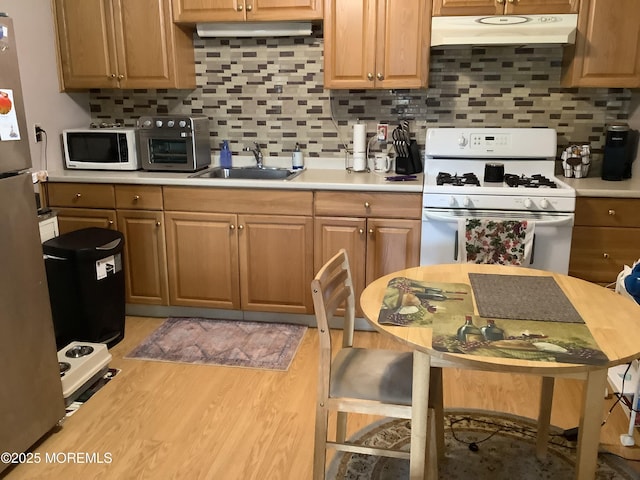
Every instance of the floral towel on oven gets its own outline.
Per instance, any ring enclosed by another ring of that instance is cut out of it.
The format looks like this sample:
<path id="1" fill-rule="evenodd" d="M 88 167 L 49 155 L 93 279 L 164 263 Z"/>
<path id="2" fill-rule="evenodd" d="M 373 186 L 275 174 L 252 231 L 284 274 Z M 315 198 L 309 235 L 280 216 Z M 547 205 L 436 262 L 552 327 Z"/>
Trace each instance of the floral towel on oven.
<path id="1" fill-rule="evenodd" d="M 529 265 L 531 257 L 534 229 L 534 223 L 530 221 L 505 220 L 486 218 L 467 218 L 459 220 L 458 233 L 460 259 L 461 263 L 498 264 L 516 266 Z"/>

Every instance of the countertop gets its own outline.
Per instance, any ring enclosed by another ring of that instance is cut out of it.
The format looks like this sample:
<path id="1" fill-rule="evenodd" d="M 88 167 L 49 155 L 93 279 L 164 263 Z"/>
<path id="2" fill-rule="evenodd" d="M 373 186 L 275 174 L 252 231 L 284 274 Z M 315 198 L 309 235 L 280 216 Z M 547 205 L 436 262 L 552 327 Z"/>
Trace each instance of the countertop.
<path id="1" fill-rule="evenodd" d="M 640 198 L 640 175 L 636 175 L 629 179 L 618 181 L 606 181 L 598 177 L 579 178 L 581 179 L 560 177 L 561 180 L 575 189 L 577 197 L 601 197 L 624 198 Z"/>
<path id="2" fill-rule="evenodd" d="M 418 193 L 422 192 L 423 182 L 423 175 L 418 173 L 416 181 L 387 181 L 384 177 L 396 175 L 393 171 L 388 173 L 366 172 L 350 172 L 344 168 L 343 160 L 327 159 L 308 159 L 304 172 L 290 180 L 254 180 L 232 179 L 190 178 L 191 173 L 175 173 L 136 171 L 128 172 L 108 171 L 64 170 L 48 172 L 48 181 L 55 182 L 116 183 L 147 185 L 168 185 L 237 188 L 256 188 L 306 190 L 334 190 Z M 265 167 L 290 167 L 281 159 L 265 159 Z M 240 159 L 234 158 L 234 166 L 245 166 L 254 165 L 250 158 Z"/>

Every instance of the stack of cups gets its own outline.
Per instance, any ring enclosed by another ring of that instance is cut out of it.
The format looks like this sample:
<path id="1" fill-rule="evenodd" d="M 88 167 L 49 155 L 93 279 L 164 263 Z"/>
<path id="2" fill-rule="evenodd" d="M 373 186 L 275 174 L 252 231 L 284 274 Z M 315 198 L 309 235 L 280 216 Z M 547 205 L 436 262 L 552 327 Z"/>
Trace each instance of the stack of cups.
<path id="1" fill-rule="evenodd" d="M 366 125 L 361 123 L 354 124 L 353 139 L 353 171 L 367 171 L 366 144 Z"/>

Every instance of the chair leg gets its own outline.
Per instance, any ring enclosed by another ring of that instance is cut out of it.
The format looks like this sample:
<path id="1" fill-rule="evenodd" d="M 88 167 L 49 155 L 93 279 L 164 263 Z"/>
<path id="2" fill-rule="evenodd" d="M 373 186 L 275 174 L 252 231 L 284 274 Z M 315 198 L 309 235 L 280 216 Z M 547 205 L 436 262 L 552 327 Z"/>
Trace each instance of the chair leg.
<path id="1" fill-rule="evenodd" d="M 328 411 L 326 407 L 318 403 L 316 411 L 315 437 L 314 446 L 313 477 L 314 480 L 325 480 L 326 472 L 326 448 L 328 424 Z"/>
<path id="2" fill-rule="evenodd" d="M 427 434 L 429 439 L 428 444 L 429 448 L 427 454 L 426 479 L 438 480 L 438 467 L 439 457 L 444 454 L 439 449 L 438 440 L 440 421 L 437 411 L 434 409 L 430 409 L 428 415 L 428 430 Z"/>
<path id="3" fill-rule="evenodd" d="M 338 443 L 342 443 L 346 441 L 347 417 L 347 412 L 337 412 L 336 431 L 336 440 Z"/>

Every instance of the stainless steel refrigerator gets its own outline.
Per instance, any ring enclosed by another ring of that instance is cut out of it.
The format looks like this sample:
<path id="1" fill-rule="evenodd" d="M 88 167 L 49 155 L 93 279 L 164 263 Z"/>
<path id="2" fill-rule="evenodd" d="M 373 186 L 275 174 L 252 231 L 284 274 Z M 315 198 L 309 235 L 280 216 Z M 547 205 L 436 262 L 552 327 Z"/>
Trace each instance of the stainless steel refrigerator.
<path id="1" fill-rule="evenodd" d="M 49 297 L 37 217 L 36 201 L 30 171 L 31 166 L 14 31 L 11 19 L 0 13 L 0 367 L 3 373 L 0 388 L 0 452 L 24 452 L 55 426 L 65 413 Z M 0 462 L 0 472 L 10 465 Z"/>

